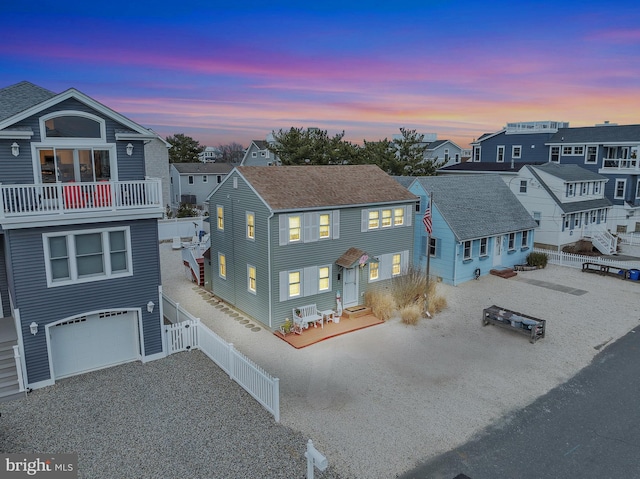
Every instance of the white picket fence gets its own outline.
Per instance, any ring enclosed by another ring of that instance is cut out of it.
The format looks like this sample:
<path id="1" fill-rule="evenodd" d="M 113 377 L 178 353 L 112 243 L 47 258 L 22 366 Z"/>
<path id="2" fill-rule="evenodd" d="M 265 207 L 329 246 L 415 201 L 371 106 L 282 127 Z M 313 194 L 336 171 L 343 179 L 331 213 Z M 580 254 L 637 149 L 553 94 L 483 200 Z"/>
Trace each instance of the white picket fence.
<path id="1" fill-rule="evenodd" d="M 640 267 L 640 261 L 623 261 L 613 260 L 596 256 L 590 256 L 574 254 L 543 249 L 534 248 L 533 252 L 546 254 L 548 259 L 548 263 L 580 269 L 582 269 L 582 265 L 587 262 L 606 265 L 619 268 L 627 269 Z"/>
<path id="2" fill-rule="evenodd" d="M 212 360 L 252 396 L 268 411 L 273 414 L 276 422 L 280 420 L 279 399 L 279 378 L 274 378 L 248 358 L 234 348 L 233 344 L 227 342 L 201 323 L 200 319 L 193 316 L 185 310 L 178 304 L 163 294 L 164 315 L 175 324 L 165 325 L 165 339 L 168 354 L 195 349 L 199 349 Z"/>

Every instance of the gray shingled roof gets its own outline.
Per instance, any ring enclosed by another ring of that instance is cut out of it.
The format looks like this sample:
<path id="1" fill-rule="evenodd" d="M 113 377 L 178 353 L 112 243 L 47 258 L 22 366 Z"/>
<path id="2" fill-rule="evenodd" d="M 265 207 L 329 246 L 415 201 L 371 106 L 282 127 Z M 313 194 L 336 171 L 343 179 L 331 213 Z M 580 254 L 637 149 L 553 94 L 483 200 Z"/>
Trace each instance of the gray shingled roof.
<path id="1" fill-rule="evenodd" d="M 393 176 L 394 179 L 399 183 L 406 188 L 409 188 L 410 186 L 416 178 L 417 177 L 409 176 Z"/>
<path id="2" fill-rule="evenodd" d="M 0 122 L 45 101 L 57 95 L 50 91 L 26 81 L 25 81 L 0 89 Z"/>
<path id="3" fill-rule="evenodd" d="M 553 144 L 594 143 L 625 142 L 640 140 L 640 125 L 615 125 L 571 128 L 562 128 L 549 139 L 547 144 Z"/>
<path id="4" fill-rule="evenodd" d="M 195 163 L 171 163 L 179 173 L 190 174 L 227 174 L 231 172 L 233 168 L 233 166 L 227 163 L 206 163 L 199 162 Z"/>
<path id="5" fill-rule="evenodd" d="M 531 216 L 501 178 L 497 175 L 488 175 L 433 176 L 416 178 L 428 193 L 433 195 L 433 203 L 450 227 L 458 241 L 463 241 L 516 231 L 534 229 L 537 225 Z"/>
<path id="6" fill-rule="evenodd" d="M 541 165 L 536 165 L 535 169 L 539 170 L 567 182 L 605 180 L 608 179 L 604 176 L 586 169 L 574 164 L 561 164 L 549 162 Z"/>
<path id="7" fill-rule="evenodd" d="M 564 213 L 572 213 L 610 207 L 612 204 L 610 200 L 605 197 L 596 199 L 573 202 L 562 202 L 537 172 L 537 170 L 543 171 L 560 179 L 570 182 L 583 181 L 606 180 L 607 178 L 603 176 L 585 169 L 576 165 L 569 164 L 565 165 L 563 164 L 547 163 L 547 164 L 533 167 L 529 166 L 527 167 L 558 206 Z"/>
<path id="8" fill-rule="evenodd" d="M 414 201 L 417 197 L 375 165 L 329 165 L 327 166 L 283 166 L 273 167 L 251 166 L 238 166 L 237 170 L 255 190 L 272 210 L 285 210 L 306 209 Z"/>
<path id="9" fill-rule="evenodd" d="M 505 172 L 510 171 L 515 174 L 524 166 L 528 164 L 536 165 L 543 164 L 543 162 L 514 162 L 514 165 L 512 169 L 511 162 L 504 162 L 500 163 L 494 162 L 477 162 L 467 161 L 440 168 L 439 167 L 438 172 L 448 173 L 449 172 L 471 172 L 475 173 L 486 172 Z"/>

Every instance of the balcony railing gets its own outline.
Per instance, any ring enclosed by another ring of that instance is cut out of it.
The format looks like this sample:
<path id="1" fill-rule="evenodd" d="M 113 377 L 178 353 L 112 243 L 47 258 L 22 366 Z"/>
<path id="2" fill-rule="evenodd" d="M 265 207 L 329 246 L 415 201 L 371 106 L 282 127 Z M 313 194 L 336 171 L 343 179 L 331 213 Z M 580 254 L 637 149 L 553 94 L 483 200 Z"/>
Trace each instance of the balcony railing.
<path id="1" fill-rule="evenodd" d="M 625 159 L 622 158 L 618 159 L 603 159 L 603 169 L 630 170 L 628 169 L 637 170 L 640 168 L 640 163 L 638 159 Z"/>
<path id="2" fill-rule="evenodd" d="M 74 213 L 99 212 L 139 209 L 155 209 L 162 208 L 161 179 L 147 179 L 135 181 L 116 181 L 69 183 L 35 184 L 22 184 L 0 185 L 0 195 L 2 202 L 0 216 L 5 218 L 14 217 L 68 214 Z"/>

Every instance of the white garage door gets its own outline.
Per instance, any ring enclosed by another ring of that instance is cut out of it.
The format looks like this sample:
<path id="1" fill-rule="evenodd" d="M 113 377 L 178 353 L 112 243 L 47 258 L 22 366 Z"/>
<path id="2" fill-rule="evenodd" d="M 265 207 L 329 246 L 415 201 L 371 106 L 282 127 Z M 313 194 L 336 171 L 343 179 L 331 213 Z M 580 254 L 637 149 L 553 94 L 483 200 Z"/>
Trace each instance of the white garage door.
<path id="1" fill-rule="evenodd" d="M 50 327 L 50 343 L 54 375 L 56 379 L 139 359 L 140 355 L 137 313 L 133 312 L 111 312 L 81 317 Z"/>

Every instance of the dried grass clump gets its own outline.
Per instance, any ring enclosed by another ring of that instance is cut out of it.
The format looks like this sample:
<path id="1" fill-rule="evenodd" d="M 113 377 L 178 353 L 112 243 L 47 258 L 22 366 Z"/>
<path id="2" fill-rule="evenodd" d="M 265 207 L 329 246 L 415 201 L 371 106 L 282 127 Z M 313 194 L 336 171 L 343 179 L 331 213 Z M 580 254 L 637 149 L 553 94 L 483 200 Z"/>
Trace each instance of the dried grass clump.
<path id="1" fill-rule="evenodd" d="M 364 297 L 365 305 L 371 309 L 373 314 L 378 318 L 384 321 L 388 320 L 393 316 L 396 306 L 393 296 L 387 291 L 366 291 Z"/>
<path id="2" fill-rule="evenodd" d="M 402 309 L 406 306 L 414 304 L 422 300 L 427 289 L 427 277 L 424 271 L 413 266 L 409 266 L 405 274 L 393 278 L 392 283 L 392 289 L 394 298 L 399 309 Z"/>
<path id="3" fill-rule="evenodd" d="M 447 306 L 447 301 L 445 297 L 440 295 L 436 295 L 432 297 L 432 298 L 429 304 L 430 313 L 431 312 L 435 314 L 440 312 L 444 310 Z"/>
<path id="4" fill-rule="evenodd" d="M 422 317 L 422 304 L 415 303 L 404 307 L 400 310 L 400 319 L 402 323 L 409 325 L 416 325 Z"/>

